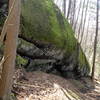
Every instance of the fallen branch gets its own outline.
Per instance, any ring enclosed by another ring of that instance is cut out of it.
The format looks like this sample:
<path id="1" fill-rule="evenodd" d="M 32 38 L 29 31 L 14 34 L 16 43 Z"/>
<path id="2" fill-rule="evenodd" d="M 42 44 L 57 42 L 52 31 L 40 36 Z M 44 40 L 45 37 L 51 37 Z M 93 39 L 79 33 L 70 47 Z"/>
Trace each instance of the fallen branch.
<path id="1" fill-rule="evenodd" d="M 33 85 L 32 85 L 24 83 L 17 82 L 13 84 L 15 85 L 22 86 L 35 88 L 44 88 L 39 86 Z"/>
<path id="2" fill-rule="evenodd" d="M 14 85 L 21 86 L 29 87 L 34 88 L 40 88 L 45 90 L 46 88 L 47 87 L 33 85 L 27 84 L 25 83 L 15 82 Z M 53 88 L 49 88 L 47 89 L 51 89 Z"/>

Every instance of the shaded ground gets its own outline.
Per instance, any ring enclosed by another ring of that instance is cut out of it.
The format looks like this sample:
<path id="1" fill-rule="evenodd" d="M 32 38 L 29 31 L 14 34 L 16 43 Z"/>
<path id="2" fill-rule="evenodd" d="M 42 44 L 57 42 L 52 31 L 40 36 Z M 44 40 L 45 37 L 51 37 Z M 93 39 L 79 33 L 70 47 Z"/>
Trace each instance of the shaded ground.
<path id="1" fill-rule="evenodd" d="M 16 72 L 14 79 L 15 77 L 15 79 L 12 92 L 13 91 L 15 93 L 18 100 L 100 100 L 100 83 L 98 82 L 96 82 L 96 88 L 94 88 L 94 84 L 88 79 L 90 78 L 83 78 L 79 80 L 69 79 L 67 79 L 67 80 L 58 76 L 37 71 L 38 72 L 28 72 L 28 73 L 23 70 L 18 69 Z"/>

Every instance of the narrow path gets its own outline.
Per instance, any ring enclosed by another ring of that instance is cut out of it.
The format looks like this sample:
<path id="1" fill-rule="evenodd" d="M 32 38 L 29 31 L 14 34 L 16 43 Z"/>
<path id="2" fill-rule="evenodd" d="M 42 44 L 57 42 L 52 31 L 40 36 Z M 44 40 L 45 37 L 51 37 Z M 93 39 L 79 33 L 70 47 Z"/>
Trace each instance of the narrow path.
<path id="1" fill-rule="evenodd" d="M 95 90 L 94 88 L 89 80 L 90 79 L 84 79 L 86 78 L 79 80 L 69 79 L 67 80 L 63 78 L 58 76 L 37 71 L 38 72 L 26 72 L 21 70 L 17 70 L 15 75 L 15 79 L 12 92 L 13 91 L 15 93 L 18 100 L 100 100 L 100 84 L 97 83 Z M 87 84 L 88 83 L 90 84 Z"/>

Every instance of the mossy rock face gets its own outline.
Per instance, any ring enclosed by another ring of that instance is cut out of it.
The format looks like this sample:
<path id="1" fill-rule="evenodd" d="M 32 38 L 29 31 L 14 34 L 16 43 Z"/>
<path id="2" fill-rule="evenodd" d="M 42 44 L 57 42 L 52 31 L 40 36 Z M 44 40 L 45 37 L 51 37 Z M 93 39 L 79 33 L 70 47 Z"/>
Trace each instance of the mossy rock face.
<path id="1" fill-rule="evenodd" d="M 22 3 L 22 33 L 24 33 L 25 36 L 31 38 L 31 39 L 35 39 L 44 41 L 53 43 L 54 44 L 59 47 L 64 48 L 68 50 L 67 48 L 70 47 L 69 50 L 70 48 L 69 52 L 72 52 L 73 50 L 74 47 L 75 49 L 75 44 L 76 40 L 74 39 L 72 40 L 74 41 L 68 41 L 72 38 L 73 38 L 75 37 L 72 34 L 73 32 L 70 25 L 65 20 L 61 14 L 59 9 L 55 6 L 51 0 L 30 0 L 32 1 L 27 0 Z"/>
<path id="2" fill-rule="evenodd" d="M 84 54 L 82 50 L 80 49 L 78 58 L 77 56 L 77 41 L 74 36 L 74 33 L 71 27 L 71 26 L 61 13 L 59 9 L 57 7 L 52 1 L 53 0 L 23 0 L 22 4 L 21 27 L 21 32 L 24 36 L 34 40 L 38 40 L 43 41 L 49 43 L 51 43 L 56 46 L 56 47 L 66 51 L 65 54 L 65 62 L 68 62 L 68 60 L 70 64 L 67 67 L 67 64 L 65 69 L 69 67 L 69 70 L 71 65 L 72 68 L 71 69 L 74 70 L 75 70 L 81 74 L 82 76 L 87 75 L 88 75 L 90 70 L 89 65 Z M 77 63 L 78 61 L 78 65 Z M 77 69 L 76 67 L 77 65 Z"/>
<path id="3" fill-rule="evenodd" d="M 38 40 L 44 42 L 49 43 L 55 46 L 57 50 L 62 50 L 62 55 L 64 55 L 62 61 L 58 61 L 56 65 L 58 66 L 58 70 L 59 69 L 59 65 L 61 71 L 66 73 L 71 71 L 72 72 L 78 73 L 82 76 L 88 75 L 90 70 L 90 68 L 86 58 L 82 50 L 81 48 L 77 57 L 77 41 L 74 36 L 74 32 L 71 27 L 71 26 L 61 13 L 57 6 L 54 4 L 52 0 L 22 0 L 22 4 L 21 23 L 21 34 L 25 36 L 24 37 L 28 38 L 32 40 Z M 31 49 L 30 45 L 24 42 L 18 46 L 18 49 L 22 48 L 24 45 L 25 49 L 24 47 L 25 50 L 30 49 Z M 22 58 L 18 56 L 17 58 L 18 62 L 17 60 L 18 65 L 20 64 L 24 64 L 23 65 L 27 63 L 27 60 L 25 60 Z M 0 16 L 0 25 L 1 27 L 5 19 L 5 17 Z M 59 58 L 59 56 L 55 58 Z M 37 52 L 38 54 L 38 49 Z M 34 63 L 33 66 L 34 68 Z M 1 19 L 2 18 L 4 19 Z"/>

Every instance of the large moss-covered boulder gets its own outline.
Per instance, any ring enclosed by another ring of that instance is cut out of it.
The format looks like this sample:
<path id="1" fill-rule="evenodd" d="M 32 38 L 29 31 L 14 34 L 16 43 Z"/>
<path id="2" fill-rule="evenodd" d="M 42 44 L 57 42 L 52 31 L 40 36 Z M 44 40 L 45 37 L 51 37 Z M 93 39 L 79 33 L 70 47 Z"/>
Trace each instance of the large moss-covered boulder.
<path id="1" fill-rule="evenodd" d="M 74 33 L 71 27 L 71 26 L 61 13 L 59 9 L 57 7 L 53 2 L 52 0 L 23 0 L 22 4 L 22 8 L 21 29 L 21 33 L 24 37 L 29 38 L 33 40 L 37 40 L 42 41 L 48 43 L 50 43 L 54 45 L 64 53 L 63 59 L 60 64 L 60 61 L 57 62 L 56 66 L 59 68 L 60 65 L 62 72 L 73 72 L 78 73 L 83 76 L 89 74 L 89 69 L 90 71 L 89 65 L 83 52 L 80 46 L 78 46 L 80 48 L 78 51 L 77 47 L 77 41 L 74 36 Z M 61 64 L 61 63 L 63 62 L 63 68 Z M 78 52 L 79 54 L 76 53 Z"/>
<path id="2" fill-rule="evenodd" d="M 73 73 L 77 75 L 82 75 L 80 76 L 88 75 L 90 70 L 90 68 L 86 58 L 81 48 L 78 44 L 77 41 L 74 36 L 74 31 L 73 31 L 71 26 L 61 13 L 57 6 L 54 4 L 52 0 L 22 0 L 22 4 L 21 21 L 21 28 L 20 26 L 21 31 L 21 35 L 24 36 L 24 39 L 29 40 L 35 41 L 39 41 L 39 43 L 50 44 L 50 48 L 44 46 L 43 50 L 40 49 L 35 47 L 35 45 L 28 43 L 24 40 L 19 39 L 18 45 L 19 43 L 18 50 L 19 50 L 25 54 L 26 53 L 30 56 L 35 56 L 37 53 L 39 57 L 40 56 L 44 56 L 42 55 L 53 57 L 53 59 L 44 59 L 40 61 L 41 60 L 35 60 L 35 61 L 29 58 L 27 59 L 27 57 L 21 58 L 24 56 L 19 55 L 17 57 L 17 65 L 27 65 L 28 70 L 33 69 L 40 69 L 45 70 L 48 72 L 52 70 L 54 70 L 54 72 L 58 71 L 62 73 L 64 77 L 65 76 L 68 76 Z M 0 27 L 2 26 L 5 19 L 5 14 L 7 14 L 7 10 L 5 11 L 3 7 L 3 5 L 0 11 Z M 32 60 L 30 64 L 26 64 L 29 62 L 28 60 Z"/>

